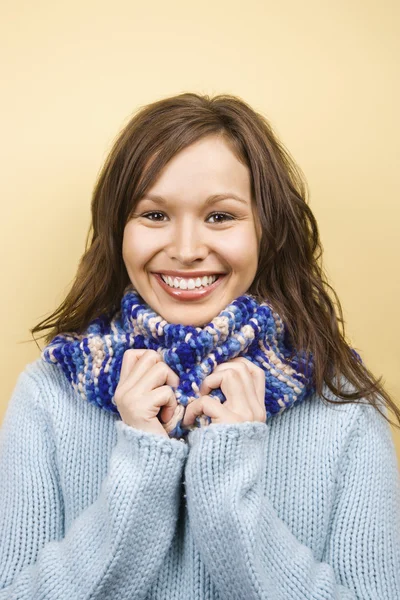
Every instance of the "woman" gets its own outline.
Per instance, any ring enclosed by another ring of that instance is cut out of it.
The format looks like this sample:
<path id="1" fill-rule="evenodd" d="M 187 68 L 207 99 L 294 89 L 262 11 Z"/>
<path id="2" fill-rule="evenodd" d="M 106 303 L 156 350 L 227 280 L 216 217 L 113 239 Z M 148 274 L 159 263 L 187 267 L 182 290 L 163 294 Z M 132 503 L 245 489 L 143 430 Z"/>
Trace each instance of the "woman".
<path id="1" fill-rule="evenodd" d="M 17 381 L 3 424 L 1 441 L 0 542 L 0 599 L 160 599 L 261 599 L 400 598 L 400 565 L 399 476 L 386 409 L 391 408 L 400 422 L 400 410 L 345 340 L 341 303 L 337 317 L 319 261 L 321 250 L 317 225 L 308 205 L 301 174 L 265 119 L 237 97 L 223 95 L 212 98 L 188 93 L 156 102 L 141 109 L 118 136 L 97 181 L 92 202 L 92 238 L 82 259 L 72 289 L 57 311 L 30 331 L 50 330 L 41 357 L 27 366 Z"/>

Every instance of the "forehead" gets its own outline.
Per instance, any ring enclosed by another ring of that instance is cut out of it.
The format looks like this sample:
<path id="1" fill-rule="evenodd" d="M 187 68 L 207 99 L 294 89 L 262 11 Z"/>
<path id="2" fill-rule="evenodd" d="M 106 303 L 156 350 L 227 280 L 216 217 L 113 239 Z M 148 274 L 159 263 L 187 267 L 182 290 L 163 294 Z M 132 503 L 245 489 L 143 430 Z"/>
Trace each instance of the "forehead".
<path id="1" fill-rule="evenodd" d="M 173 202 L 175 198 L 179 200 L 182 196 L 187 199 L 195 199 L 208 202 L 211 196 L 226 195 L 249 201 L 251 190 L 250 172 L 247 166 L 239 161 L 227 143 L 223 139 L 212 137 L 206 137 L 185 148 L 174 156 L 160 172 L 155 183 L 146 192 L 146 197 L 161 198 L 168 201 Z"/>

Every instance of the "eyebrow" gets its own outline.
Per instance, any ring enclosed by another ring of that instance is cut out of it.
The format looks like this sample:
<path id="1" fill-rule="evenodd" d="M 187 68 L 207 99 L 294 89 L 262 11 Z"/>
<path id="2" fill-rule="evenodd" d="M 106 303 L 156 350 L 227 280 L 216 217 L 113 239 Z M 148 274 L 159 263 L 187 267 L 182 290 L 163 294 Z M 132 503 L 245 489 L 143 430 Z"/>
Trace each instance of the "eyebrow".
<path id="1" fill-rule="evenodd" d="M 233 199 L 245 204 L 247 204 L 247 201 L 236 194 L 232 193 L 225 193 L 221 194 L 214 194 L 209 196 L 205 201 L 205 205 L 208 206 L 222 200 L 229 199 Z M 150 193 L 145 195 L 138 201 L 147 200 L 145 199 L 151 200 L 157 204 L 166 205 L 167 203 L 166 199 L 159 195 L 151 194 Z"/>

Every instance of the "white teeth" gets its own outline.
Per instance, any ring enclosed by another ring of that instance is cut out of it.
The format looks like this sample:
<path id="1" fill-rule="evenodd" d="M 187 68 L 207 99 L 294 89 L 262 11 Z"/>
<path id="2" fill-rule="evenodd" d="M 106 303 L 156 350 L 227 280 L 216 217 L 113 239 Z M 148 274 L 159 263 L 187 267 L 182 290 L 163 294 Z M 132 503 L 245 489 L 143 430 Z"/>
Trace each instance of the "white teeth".
<path id="1" fill-rule="evenodd" d="M 201 278 L 199 277 L 195 279 L 191 278 L 187 279 L 181 278 L 182 279 L 174 278 L 169 276 L 161 275 L 164 282 L 171 287 L 184 290 L 188 289 L 191 290 L 202 287 L 206 287 L 212 284 L 218 277 L 217 275 L 211 276 L 205 276 Z"/>

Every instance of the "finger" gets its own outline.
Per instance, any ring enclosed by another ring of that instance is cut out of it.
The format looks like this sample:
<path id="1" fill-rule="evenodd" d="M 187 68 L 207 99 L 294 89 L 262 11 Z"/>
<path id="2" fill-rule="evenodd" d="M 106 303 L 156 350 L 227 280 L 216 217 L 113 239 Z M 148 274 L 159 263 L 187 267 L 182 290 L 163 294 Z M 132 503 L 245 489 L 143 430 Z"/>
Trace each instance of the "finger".
<path id="1" fill-rule="evenodd" d="M 221 404 L 220 400 L 216 397 L 206 395 L 201 397 L 202 403 L 202 409 L 203 413 L 211 418 L 212 424 L 234 422 L 237 420 L 237 416 L 232 413 L 225 405 L 226 404 Z"/>
<path id="2" fill-rule="evenodd" d="M 151 368 L 162 360 L 160 355 L 154 350 L 150 350 L 146 349 L 145 353 L 141 354 L 133 368 L 131 372 L 130 377 L 131 381 L 137 381 L 141 380 L 146 373 L 148 373 Z"/>
<path id="3" fill-rule="evenodd" d="M 201 398 L 195 399 L 186 406 L 184 416 L 182 422 L 182 427 L 186 427 L 193 424 L 197 416 L 203 414 Z"/>
<path id="4" fill-rule="evenodd" d="M 120 373 L 119 382 L 121 386 L 126 380 L 133 368 L 136 363 L 139 359 L 146 351 L 146 349 L 142 349 L 138 350 L 134 349 L 129 349 L 124 352 L 123 356 L 121 369 Z"/>
<path id="5" fill-rule="evenodd" d="M 145 349 L 135 350 L 137 349 L 129 349 L 124 353 L 121 371 L 120 383 L 118 385 L 120 393 L 124 393 L 135 385 L 137 381 L 139 381 L 144 372 L 148 371 L 150 367 L 158 362 L 158 356 L 156 352 Z"/>
<path id="6" fill-rule="evenodd" d="M 220 365 L 202 382 L 200 394 L 207 394 L 212 389 L 220 387 L 226 398 L 224 406 L 236 414 L 247 412 L 253 414 L 259 414 L 260 409 L 256 395 L 257 394 L 252 376 L 246 366 L 230 361 Z"/>
<path id="7" fill-rule="evenodd" d="M 239 362 L 243 362 L 245 364 L 253 379 L 253 383 L 256 391 L 256 395 L 259 407 L 260 405 L 264 412 L 265 410 L 265 387 L 266 383 L 265 374 L 264 370 L 259 367 L 255 364 L 249 360 L 243 357 L 237 357 L 235 360 Z"/>
<path id="8" fill-rule="evenodd" d="M 136 360 L 131 370 L 120 389 L 120 393 L 125 393 L 130 390 L 133 386 L 138 386 L 138 393 L 146 393 L 166 383 L 172 387 L 177 387 L 179 384 L 179 376 L 167 365 L 163 361 L 161 357 L 156 351 L 150 350 L 145 350 Z"/>
<path id="9" fill-rule="evenodd" d="M 201 383 L 199 390 L 199 394 L 206 395 L 210 391 L 219 387 L 223 377 L 222 372 L 229 370 L 233 370 L 234 367 L 229 366 L 231 361 L 219 364 Z"/>
<path id="10" fill-rule="evenodd" d="M 175 395 L 173 391 L 170 386 L 165 385 L 157 388 L 152 391 L 149 396 L 151 398 L 155 398 L 156 400 L 155 406 L 156 414 L 158 414 L 162 423 L 167 424 L 172 418 L 178 405 Z M 181 411 L 183 414 L 183 406 Z"/>
<path id="11" fill-rule="evenodd" d="M 194 424 L 196 417 L 200 416 L 204 414 L 215 419 L 222 419 L 224 412 L 223 407 L 218 398 L 206 395 L 199 398 L 194 399 L 191 403 L 187 405 L 185 413 L 182 422 L 182 426 L 186 427 Z"/>
<path id="12" fill-rule="evenodd" d="M 164 362 L 160 359 L 157 363 L 152 365 L 145 371 L 137 385 L 139 390 L 149 391 L 164 384 L 174 387 L 178 387 L 179 383 L 179 376 Z"/>

